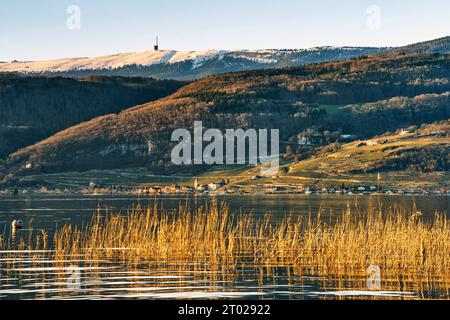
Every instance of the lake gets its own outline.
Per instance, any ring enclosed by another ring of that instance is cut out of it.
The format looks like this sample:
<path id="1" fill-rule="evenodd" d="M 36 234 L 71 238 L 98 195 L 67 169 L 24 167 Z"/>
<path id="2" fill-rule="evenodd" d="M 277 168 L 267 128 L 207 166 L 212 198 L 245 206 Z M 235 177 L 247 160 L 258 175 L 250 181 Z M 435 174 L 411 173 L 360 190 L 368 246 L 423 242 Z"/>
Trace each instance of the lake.
<path id="1" fill-rule="evenodd" d="M 13 252 L 0 251 L 0 299 L 128 299 L 217 298 L 261 299 L 297 299 L 362 298 L 448 298 L 445 292 L 416 290 L 414 284 L 405 288 L 389 282 L 384 283 L 376 290 L 368 290 L 365 277 L 353 278 L 311 275 L 294 276 L 282 269 L 268 276 L 262 276 L 250 267 L 225 277 L 217 271 L 194 268 L 184 265 L 169 264 L 154 268 L 145 261 L 138 261 L 128 264 L 119 261 L 101 260 L 94 266 L 82 260 L 71 257 L 70 266 L 62 266 L 56 261 L 32 258 L 30 253 L 21 251 L 16 257 Z M 450 197 L 444 196 L 439 197 L 425 196 L 414 197 L 406 196 L 275 195 L 208 196 L 179 195 L 149 196 L 123 195 L 29 195 L 0 197 L 0 231 L 12 246 L 44 229 L 51 239 L 56 228 L 68 223 L 80 226 L 89 222 L 95 210 L 120 212 L 126 215 L 129 208 L 138 204 L 176 211 L 180 205 L 201 206 L 216 199 L 228 203 L 232 212 L 252 213 L 257 216 L 269 213 L 275 222 L 290 214 L 294 216 L 316 215 L 319 210 L 323 219 L 332 219 L 340 215 L 349 206 L 354 210 L 364 211 L 372 207 L 400 205 L 409 208 L 415 207 L 422 212 L 424 219 L 432 218 L 435 210 L 448 212 Z M 24 229 L 12 233 L 10 225 L 15 218 L 24 221 Z M 76 277 L 76 285 L 70 280 Z"/>

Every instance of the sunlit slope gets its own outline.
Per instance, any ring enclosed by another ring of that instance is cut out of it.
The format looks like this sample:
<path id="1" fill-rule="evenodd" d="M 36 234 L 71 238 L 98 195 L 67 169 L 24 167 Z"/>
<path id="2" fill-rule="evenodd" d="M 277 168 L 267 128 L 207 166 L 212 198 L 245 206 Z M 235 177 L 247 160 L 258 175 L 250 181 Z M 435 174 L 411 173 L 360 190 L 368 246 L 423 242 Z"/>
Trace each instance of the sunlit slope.
<path id="1" fill-rule="evenodd" d="M 411 133 L 405 133 L 382 136 L 367 140 L 359 141 L 343 145 L 339 151 L 326 154 L 302 161 L 289 167 L 289 174 L 294 176 L 306 171 L 330 175 L 335 174 L 362 173 L 366 173 L 382 171 L 388 171 L 396 168 L 393 162 L 401 162 L 404 158 L 405 164 L 397 164 L 398 169 L 408 169 L 408 167 L 414 165 L 414 159 L 408 159 L 408 155 L 413 154 L 417 152 L 431 150 L 436 147 L 441 147 L 449 151 L 450 145 L 450 127 L 447 121 L 447 125 L 437 126 L 440 130 L 435 131 L 439 133 L 431 133 L 429 129 Z M 441 159 L 445 161 L 449 159 Z"/>
<path id="2" fill-rule="evenodd" d="M 450 121 L 445 121 L 425 126 L 414 132 L 406 133 L 387 134 L 367 140 L 357 141 L 342 145 L 338 151 L 318 155 L 296 163 L 284 163 L 278 174 L 268 177 L 261 176 L 256 179 L 254 178 L 261 173 L 261 167 L 249 168 L 237 172 L 233 175 L 228 175 L 224 172 L 221 178 L 228 179 L 233 183 L 254 190 L 255 186 L 268 187 L 275 185 L 295 188 L 296 185 L 353 185 L 358 184 L 375 185 L 378 181 L 378 173 L 382 179 L 378 182 L 387 187 L 410 188 L 449 184 L 450 178 L 449 170 L 450 166 Z M 209 181 L 208 176 L 203 176 L 204 181 Z"/>

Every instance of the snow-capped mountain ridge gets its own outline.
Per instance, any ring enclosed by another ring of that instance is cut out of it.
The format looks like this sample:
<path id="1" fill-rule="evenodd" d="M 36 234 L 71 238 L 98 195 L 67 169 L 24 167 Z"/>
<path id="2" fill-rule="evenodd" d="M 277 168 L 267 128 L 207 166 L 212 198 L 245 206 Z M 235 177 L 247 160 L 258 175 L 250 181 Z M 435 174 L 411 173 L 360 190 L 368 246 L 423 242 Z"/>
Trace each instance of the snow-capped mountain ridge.
<path id="1" fill-rule="evenodd" d="M 76 77 L 90 74 L 124 76 L 147 76 L 157 78 L 188 80 L 221 73 L 267 68 L 293 67 L 311 63 L 316 63 L 341 60 L 382 53 L 388 55 L 392 55 L 408 53 L 448 53 L 450 46 L 450 37 L 442 38 L 397 48 L 352 47 L 348 46 L 339 47 L 327 46 L 304 49 L 275 49 L 253 50 L 220 50 L 186 51 L 165 50 L 124 53 L 88 58 L 71 58 L 41 61 L 14 61 L 6 63 L 0 63 L 0 72 L 15 72 L 27 74 L 35 74 L 69 76 Z"/>
<path id="2" fill-rule="evenodd" d="M 365 51 L 375 48 L 325 47 L 318 47 L 309 49 L 296 49 L 292 50 L 284 49 L 248 50 L 229 51 L 225 50 L 187 51 L 178 51 L 170 50 L 152 51 L 121 53 L 96 57 L 65 58 L 53 60 L 35 61 L 14 61 L 9 63 L 5 63 L 0 66 L 0 71 L 7 72 L 44 73 L 45 72 L 65 72 L 79 70 L 92 70 L 115 69 L 133 65 L 146 67 L 156 64 L 166 64 L 181 63 L 189 61 L 193 63 L 193 68 L 198 68 L 205 62 L 212 59 L 222 60 L 226 56 L 233 58 L 242 59 L 264 64 L 277 64 L 282 56 L 311 52 L 319 52 L 323 50 L 348 50 Z"/>

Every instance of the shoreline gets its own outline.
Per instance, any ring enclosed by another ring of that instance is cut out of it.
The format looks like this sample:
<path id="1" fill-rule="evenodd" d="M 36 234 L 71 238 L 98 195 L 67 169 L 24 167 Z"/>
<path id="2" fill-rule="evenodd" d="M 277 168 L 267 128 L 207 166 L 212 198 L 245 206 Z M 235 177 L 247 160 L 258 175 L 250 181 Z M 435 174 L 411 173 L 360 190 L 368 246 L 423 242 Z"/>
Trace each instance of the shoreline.
<path id="1" fill-rule="evenodd" d="M 85 191 L 81 190 L 77 191 L 60 191 L 50 190 L 45 192 L 20 192 L 16 194 L 9 192 L 0 191 L 0 196 L 10 196 L 15 197 L 47 195 L 92 196 L 107 196 L 111 195 L 136 196 L 143 196 L 147 197 L 156 196 L 169 196 L 174 195 L 202 197 L 229 196 L 271 196 L 269 195 L 277 196 L 288 195 L 311 196 L 311 197 L 318 196 L 368 196 L 398 196 L 421 197 L 446 197 L 450 196 L 450 192 L 444 193 L 401 193 L 390 191 L 392 192 L 380 192 L 352 193 L 354 192 L 344 193 L 339 192 L 333 193 L 314 192 L 310 193 L 300 192 L 234 192 L 230 193 L 226 192 L 206 192 L 208 193 L 196 192 L 148 193 L 143 193 L 138 191 L 120 192 L 106 192 L 93 190 Z"/>

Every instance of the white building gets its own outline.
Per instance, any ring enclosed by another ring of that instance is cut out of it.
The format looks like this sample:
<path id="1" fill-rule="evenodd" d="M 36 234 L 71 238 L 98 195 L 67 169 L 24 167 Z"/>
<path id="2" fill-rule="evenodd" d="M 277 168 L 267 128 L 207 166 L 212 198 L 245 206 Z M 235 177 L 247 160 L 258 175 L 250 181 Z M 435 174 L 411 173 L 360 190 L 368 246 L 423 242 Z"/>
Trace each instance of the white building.
<path id="1" fill-rule="evenodd" d="M 211 183 L 209 184 L 208 185 L 208 190 L 211 191 L 215 191 L 220 188 L 222 187 L 222 185 L 217 183 Z"/>

